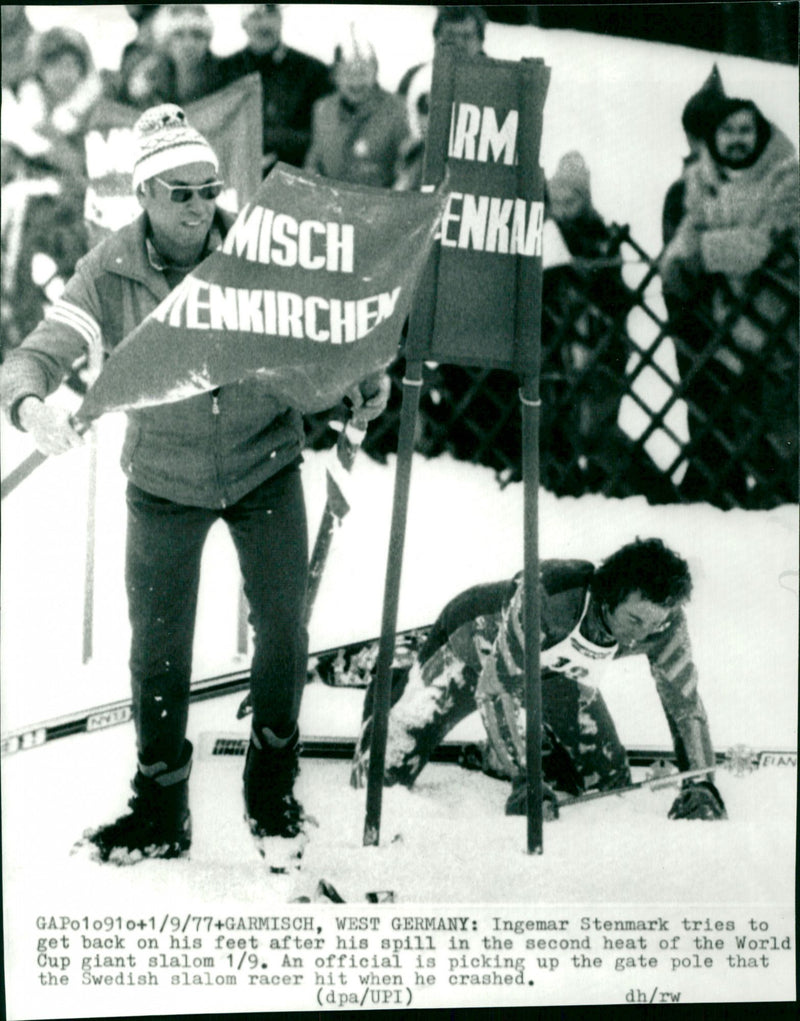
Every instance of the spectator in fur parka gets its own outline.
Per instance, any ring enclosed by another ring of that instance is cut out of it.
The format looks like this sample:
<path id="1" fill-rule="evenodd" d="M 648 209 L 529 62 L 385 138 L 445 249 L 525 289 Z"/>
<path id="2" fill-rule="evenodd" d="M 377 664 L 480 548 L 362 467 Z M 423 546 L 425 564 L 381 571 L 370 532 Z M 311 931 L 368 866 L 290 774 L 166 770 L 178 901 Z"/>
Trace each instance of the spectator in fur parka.
<path id="1" fill-rule="evenodd" d="M 789 231 L 796 244 L 800 227 L 797 180 L 797 157 L 793 146 L 781 129 L 767 121 L 753 102 L 745 99 L 729 98 L 719 103 L 705 128 L 704 147 L 697 161 L 687 170 L 684 204 L 685 214 L 662 259 L 662 275 L 675 292 L 691 293 L 694 279 L 713 273 L 722 273 L 734 291 L 739 291 L 749 275 L 761 265 L 779 236 Z"/>
<path id="2" fill-rule="evenodd" d="M 746 506 L 758 504 L 758 476 L 767 477 L 785 491 L 786 499 L 797 499 L 797 387 L 784 394 L 784 381 L 797 375 L 797 323 L 786 295 L 760 270 L 767 258 L 778 259 L 771 268 L 795 281 L 800 224 L 797 155 L 787 136 L 766 118 L 751 100 L 727 97 L 716 106 L 706 125 L 700 158 L 685 173 L 684 216 L 661 258 L 661 272 L 676 331 L 697 355 L 704 352 L 716 329 L 724 334 L 713 339 L 713 355 L 687 389 L 687 397 L 712 425 L 690 417 L 690 433 L 701 430 L 682 489 L 691 499 L 733 500 Z M 693 309 L 703 306 L 708 310 L 708 325 L 692 325 Z M 763 442 L 748 439 L 755 432 L 764 433 Z M 716 469 L 717 482 L 702 469 Z"/>
<path id="3" fill-rule="evenodd" d="M 684 214 L 685 173 L 699 158 L 703 149 L 709 119 L 713 120 L 716 107 L 726 98 L 722 81 L 718 67 L 714 64 L 712 70 L 700 89 L 689 98 L 682 112 L 681 121 L 689 151 L 683 160 L 683 170 L 680 177 L 671 185 L 665 196 L 662 214 L 662 232 L 664 244 L 668 243 L 674 235 Z"/>

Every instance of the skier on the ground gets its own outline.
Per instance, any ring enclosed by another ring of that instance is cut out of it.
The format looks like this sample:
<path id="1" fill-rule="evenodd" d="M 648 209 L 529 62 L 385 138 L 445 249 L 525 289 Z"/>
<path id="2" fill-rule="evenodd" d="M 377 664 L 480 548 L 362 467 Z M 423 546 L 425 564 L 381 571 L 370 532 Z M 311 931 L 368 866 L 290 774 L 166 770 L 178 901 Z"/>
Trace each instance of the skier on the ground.
<path id="1" fill-rule="evenodd" d="M 706 715 L 698 690 L 684 609 L 693 585 L 687 563 L 656 538 L 623 546 L 598 567 L 583 560 L 544 560 L 540 572 L 541 624 L 541 676 L 544 728 L 543 755 L 546 807 L 555 807 L 554 789 L 575 795 L 593 789 L 615 789 L 631 782 L 626 754 L 597 685 L 610 661 L 635 654 L 646 654 L 672 736 L 679 770 L 699 770 L 716 764 Z M 389 720 L 384 783 L 412 786 L 439 743 L 456 724 L 478 708 L 488 736 L 484 768 L 513 781 L 506 814 L 526 813 L 525 729 L 521 719 L 524 700 L 524 587 L 521 573 L 511 580 L 471 587 L 448 603 L 433 626 L 419 659 L 394 692 Z M 670 811 L 670 818 L 724 819 L 726 809 L 710 775 L 686 783 Z M 351 780 L 358 787 L 365 781 L 370 723 L 367 719 L 357 748 Z"/>
<path id="2" fill-rule="evenodd" d="M 186 737 L 194 631 L 202 549 L 211 526 L 221 517 L 229 527 L 239 557 L 255 635 L 251 679 L 253 727 L 244 770 L 245 817 L 262 853 L 262 838 L 300 836 L 306 817 L 293 792 L 298 765 L 298 718 L 307 665 L 307 634 L 304 619 L 308 557 L 306 517 L 300 470 L 304 431 L 300 413 L 272 395 L 265 383 L 253 380 L 221 387 L 183 401 L 130 411 L 121 464 L 128 478 L 126 580 L 132 636 L 130 663 L 138 758 L 129 813 L 86 836 L 96 859 L 125 864 L 147 857 L 173 858 L 187 852 L 191 839 L 188 786 L 193 747 Z M 0 401 L 13 424 L 29 432 L 38 449 L 51 456 L 82 442 L 66 410 L 45 401 L 88 348 L 114 349 L 222 241 L 233 219 L 215 206 L 224 184 L 217 180 L 218 158 L 205 138 L 189 125 L 181 108 L 168 104 L 145 110 L 137 123 L 133 185 L 144 215 L 105 240 L 80 261 L 60 300 L 1 368 Z M 347 392 L 364 421 L 377 416 L 385 405 L 386 388 L 373 397 L 364 383 Z"/>

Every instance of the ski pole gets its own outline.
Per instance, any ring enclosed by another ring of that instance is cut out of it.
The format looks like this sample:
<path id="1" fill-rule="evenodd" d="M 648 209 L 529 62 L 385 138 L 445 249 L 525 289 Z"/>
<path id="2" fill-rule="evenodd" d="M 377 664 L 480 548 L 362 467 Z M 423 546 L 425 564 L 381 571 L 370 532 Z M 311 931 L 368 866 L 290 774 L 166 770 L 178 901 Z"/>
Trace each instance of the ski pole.
<path id="1" fill-rule="evenodd" d="M 42 464 L 47 460 L 49 455 L 45 454 L 38 450 L 34 450 L 0 482 L 0 500 L 4 499 L 9 495 Z M 78 434 L 83 434 L 91 426 L 91 421 L 80 418 L 78 412 L 70 418 Z"/>
<path id="2" fill-rule="evenodd" d="M 753 754 L 747 749 L 738 747 L 729 751 L 723 761 L 700 769 L 655 775 L 622 787 L 604 790 L 597 790 L 578 795 L 571 795 L 557 801 L 559 807 L 596 800 L 645 788 L 654 789 L 672 786 L 679 782 L 706 776 L 719 768 L 732 770 L 734 774 L 740 776 L 753 770 Z"/>
<path id="3" fill-rule="evenodd" d="M 29 455 L 3 479 L 0 485 L 0 499 L 4 499 L 9 495 L 47 459 L 47 455 L 37 450 Z"/>
<path id="4" fill-rule="evenodd" d="M 558 799 L 558 808 L 568 805 L 606 798 L 614 795 L 620 795 L 643 788 L 657 789 L 661 787 L 674 786 L 676 782 L 704 776 L 720 767 L 716 765 L 700 769 L 651 777 L 622 787 L 604 790 L 597 790 L 578 795 L 569 795 L 563 799 Z"/>
<path id="5" fill-rule="evenodd" d="M 341 522 L 349 511 L 350 507 L 340 487 L 331 472 L 326 470 L 327 498 L 309 564 L 307 597 L 306 602 L 306 625 L 310 621 L 324 568 L 328 557 L 336 524 Z M 367 425 L 354 415 L 337 437 L 337 459 L 346 472 L 350 472 L 358 452 L 366 435 Z"/>

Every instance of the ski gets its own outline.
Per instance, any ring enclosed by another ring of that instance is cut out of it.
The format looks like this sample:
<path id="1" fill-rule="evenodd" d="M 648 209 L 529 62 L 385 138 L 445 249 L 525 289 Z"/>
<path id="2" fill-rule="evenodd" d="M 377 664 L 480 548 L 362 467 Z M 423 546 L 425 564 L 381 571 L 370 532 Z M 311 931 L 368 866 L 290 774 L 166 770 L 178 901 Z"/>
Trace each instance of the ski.
<path id="1" fill-rule="evenodd" d="M 720 767 L 724 768 L 733 762 L 746 763 L 753 769 L 771 766 L 797 767 L 797 751 L 753 749 L 739 745 L 716 753 L 717 767 L 708 767 L 704 772 Z M 483 746 L 480 742 L 450 739 L 445 738 L 435 750 L 429 761 L 433 762 L 457 764 L 468 770 L 477 771 L 482 770 Z M 308 735 L 301 738 L 300 755 L 306 757 L 340 760 L 350 760 L 355 750 L 355 739 L 347 737 L 329 737 Z M 200 736 L 198 751 L 201 758 L 245 756 L 249 738 L 240 734 L 207 732 Z M 649 766 L 661 762 L 674 765 L 676 757 L 674 750 L 654 747 L 627 748 L 628 763 L 632 766 Z M 618 793 L 620 789 L 602 793 Z"/>
<path id="2" fill-rule="evenodd" d="M 132 718 L 129 702 L 119 702 L 99 707 L 89 713 L 57 719 L 5 736 L 2 743 L 2 755 L 7 755 L 43 745 L 56 739 L 82 733 L 88 733 L 129 722 Z M 303 735 L 300 752 L 302 757 L 351 761 L 357 740 L 353 737 L 315 735 Z M 444 739 L 431 756 L 431 762 L 455 764 L 470 770 L 481 770 L 483 747 L 479 741 Z M 245 756 L 248 738 L 240 734 L 220 733 L 201 735 L 200 753 L 204 756 Z M 797 767 L 797 751 L 784 749 L 757 749 L 750 752 L 754 767 Z M 626 749 L 630 766 L 647 766 L 659 761 L 675 763 L 675 752 L 671 749 L 648 746 Z M 241 690 L 240 675 L 225 676 L 224 681 L 231 686 L 224 690 L 198 691 L 196 700 L 217 697 L 228 692 Z M 717 752 L 717 764 L 725 764 L 730 752 Z M 223 677 L 205 682 L 222 681 Z"/>
<path id="3" fill-rule="evenodd" d="M 57 739 L 95 731 L 132 721 L 131 699 L 121 699 L 30 725 L 0 736 L 0 754 L 4 756 L 38 747 Z M 320 682 L 333 686 L 366 688 L 371 679 L 378 653 L 379 638 L 373 637 L 347 643 L 310 654 L 306 683 Z M 190 702 L 199 702 L 246 690 L 249 686 L 249 669 L 216 675 L 194 682 L 191 687 Z M 394 665 L 398 670 L 408 667 L 427 636 L 430 627 L 422 626 L 397 632 Z"/>
<path id="4" fill-rule="evenodd" d="M 130 699 L 122 699 L 45 721 L 0 736 L 0 753 L 5 756 L 45 745 L 55 740 L 83 733 L 90 733 L 130 722 L 133 718 Z M 310 655 L 307 683 L 317 682 L 337 687 L 367 688 L 373 676 L 380 640 L 374 637 L 342 644 Z M 191 702 L 199 702 L 246 690 L 249 685 L 249 670 L 240 670 L 193 682 L 190 694 Z M 301 754 L 307 757 L 339 759 L 352 759 L 357 738 L 321 735 L 303 735 Z M 431 761 L 457 764 L 469 769 L 481 769 L 482 747 L 480 742 L 445 739 L 434 752 Z M 392 667 L 400 673 L 411 665 L 428 635 L 431 626 L 418 626 L 397 633 Z M 767 748 L 753 750 L 752 755 L 757 766 L 797 767 L 797 750 Z M 674 750 L 646 746 L 628 749 L 629 763 L 633 766 L 648 765 L 661 759 L 674 763 Z M 220 734 L 215 736 L 221 749 L 213 754 L 244 754 L 243 736 Z M 718 762 L 724 762 L 728 753 L 717 753 Z"/>

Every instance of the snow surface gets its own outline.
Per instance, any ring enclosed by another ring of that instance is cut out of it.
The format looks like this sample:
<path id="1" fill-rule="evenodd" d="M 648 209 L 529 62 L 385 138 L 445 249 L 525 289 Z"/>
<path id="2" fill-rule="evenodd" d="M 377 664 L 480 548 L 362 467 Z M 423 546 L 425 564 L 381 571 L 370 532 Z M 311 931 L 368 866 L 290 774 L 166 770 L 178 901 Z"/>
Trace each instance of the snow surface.
<path id="1" fill-rule="evenodd" d="M 366 891 L 392 889 L 401 905 L 516 905 L 518 915 L 556 906 L 654 905 L 664 910 L 760 910 L 792 931 L 795 856 L 796 770 L 774 767 L 739 779 L 721 770 L 717 778 L 731 816 L 725 824 L 673 823 L 665 817 L 675 791 L 643 792 L 570 809 L 545 829 L 543 856 L 526 855 L 524 821 L 503 816 L 506 784 L 447 765 L 429 765 L 414 790 L 385 791 L 380 847 L 362 847 L 364 792 L 349 788 L 347 763 L 305 760 L 297 791 L 318 820 L 299 885 L 266 875 L 241 819 L 240 761 L 198 758 L 190 787 L 196 839 L 190 861 L 144 863 L 128 870 L 99 867 L 67 853 L 83 829 L 115 816 L 123 809 L 135 760 L 132 726 L 123 725 L 6 757 L 2 763 L 4 904 L 10 1017 L 53 1017 L 55 1001 L 32 979 L 35 914 L 161 913 L 186 905 L 196 913 L 268 913 L 324 876 L 350 902 L 363 905 Z M 696 583 L 688 620 L 715 746 L 797 748 L 798 508 L 792 505 L 768 512 L 721 511 L 707 506 L 650 507 L 644 499 L 558 498 L 540 493 L 541 556 L 602 558 L 635 536 L 659 535 L 689 560 Z M 2 505 L 2 733 L 127 696 L 127 627 L 123 585 L 124 481 L 117 467 L 122 421 L 111 415 L 98 427 L 93 652 L 89 664 L 81 664 L 90 446 L 45 464 Z M 652 251 L 658 250 L 661 199 L 684 153 L 679 111 L 717 60 L 728 92 L 751 96 L 796 141 L 797 69 L 715 54 L 563 32 L 489 25 L 486 52 L 503 57 L 542 56 L 553 68 L 541 158 L 548 174 L 566 150 L 579 147 L 590 164 L 595 205 L 606 218 L 632 224 L 636 238 Z M 446 600 L 468 585 L 509 576 L 522 564 L 522 486 L 498 487 L 492 471 L 442 458 L 414 461 L 398 623 L 401 628 L 431 621 Z M 348 496 L 352 509 L 335 537 L 310 629 L 312 650 L 379 633 L 394 476 L 394 457 L 384 467 L 361 456 L 354 467 Z M 393 87 L 406 67 L 430 56 L 431 7 L 288 5 L 286 41 L 326 59 L 346 18 L 369 22 L 385 85 Z M 195 677 L 246 667 L 247 657 L 237 650 L 238 573 L 227 533 L 215 528 L 206 547 L 195 656 Z M 643 658 L 619 662 L 603 690 L 624 744 L 669 746 L 668 729 Z M 58 1017 L 116 1016 L 140 1009 L 164 1013 L 258 1008 L 212 989 L 193 996 L 162 987 L 157 1001 L 96 995 L 82 1005 L 78 989 L 59 994 Z M 33 24 L 70 23 L 93 39 L 98 62 L 111 67 L 132 32 L 121 6 L 29 7 Z M 362 692 L 308 686 L 300 719 L 304 734 L 355 734 Z M 767 999 L 790 995 L 791 981 L 776 970 L 769 984 L 745 974 L 700 987 L 698 999 Z M 189 733 L 200 749 L 211 732 L 247 733 L 234 714 L 240 695 L 192 706 Z M 326 454 L 309 452 L 304 467 L 311 538 L 322 513 Z M 619 990 L 588 980 L 555 986 L 558 1003 L 620 1001 Z M 236 20 L 213 5 L 220 53 L 234 49 L 242 40 Z M 26 438 L 1 426 L 4 475 L 29 451 Z M 480 725 L 472 718 L 458 728 L 461 735 L 481 736 Z"/>
<path id="2" fill-rule="evenodd" d="M 349 788 L 349 763 L 305 758 L 297 790 L 307 810 L 318 820 L 298 879 L 267 875 L 246 831 L 241 804 L 241 759 L 203 756 L 210 734 L 246 735 L 248 722 L 234 719 L 241 694 L 193 705 L 188 732 L 198 751 L 190 788 L 195 837 L 190 860 L 140 863 L 129 870 L 98 866 L 68 852 L 82 830 L 120 814 L 136 764 L 131 724 L 65 739 L 3 759 L 5 931 L 23 935 L 7 946 L 6 974 L 20 978 L 29 1017 L 52 1017 L 51 998 L 29 976 L 33 918 L 39 914 L 163 914 L 164 910 L 223 915 L 270 912 L 300 894 L 313 898 L 320 877 L 330 882 L 357 912 L 370 891 L 393 890 L 399 909 L 490 905 L 515 917 L 538 912 L 633 911 L 697 917 L 768 917 L 773 932 L 792 931 L 797 769 L 773 767 L 740 778 L 720 769 L 716 778 L 731 816 L 726 823 L 675 823 L 666 818 L 675 790 L 645 791 L 562 810 L 560 821 L 545 824 L 543 856 L 526 854 L 525 821 L 502 815 L 508 784 L 450 765 L 431 764 L 412 791 L 390 787 L 384 793 L 379 847 L 363 847 L 365 792 Z M 770 512 L 721 511 L 705 506 L 651 508 L 643 499 L 560 499 L 541 493 L 541 546 L 544 555 L 603 557 L 634 535 L 659 535 L 690 560 L 697 586 L 688 614 L 713 738 L 719 751 L 736 744 L 796 749 L 798 508 L 789 506 Z M 46 465 L 6 503 L 6 536 L 39 534 L 35 544 L 4 542 L 4 722 L 32 723 L 76 705 L 87 707 L 125 696 L 126 632 L 121 584 L 122 480 L 111 470 L 98 473 L 95 659 L 79 667 L 82 581 L 86 450 Z M 508 576 L 521 564 L 522 486 L 499 488 L 490 471 L 444 458 L 416 458 L 413 470 L 399 626 L 429 622 L 447 598 L 471 583 Z M 349 512 L 335 538 L 311 627 L 313 649 L 379 632 L 394 463 L 382 467 L 362 455 L 354 465 Z M 209 543 L 197 640 L 197 675 L 247 664 L 235 654 L 237 583 L 227 533 L 218 530 Z M 602 688 L 624 743 L 669 747 L 668 729 L 642 656 L 619 662 Z M 261 1009 L 252 999 L 216 1000 L 212 989 L 195 998 L 159 987 L 159 999 L 97 998 L 72 1000 L 64 1017 L 154 1011 Z M 364 692 L 329 688 L 318 681 L 306 687 L 300 725 L 305 736 L 355 735 Z M 783 968 L 755 985 L 742 976 L 696 989 L 696 999 L 791 999 L 793 978 Z M 534 1002 L 615 1002 L 631 987 L 564 980 Z M 324 453 L 310 452 L 304 465 L 312 535 L 321 512 Z M 453 734 L 470 739 L 482 737 L 479 721 L 471 716 Z M 39 485 L 59 498 L 30 505 Z M 104 466 L 115 444 L 100 443 L 100 464 Z M 465 1003 L 499 1003 L 495 992 Z M 73 666 L 60 658 L 69 644 Z M 71 591 L 58 571 L 71 572 Z"/>

